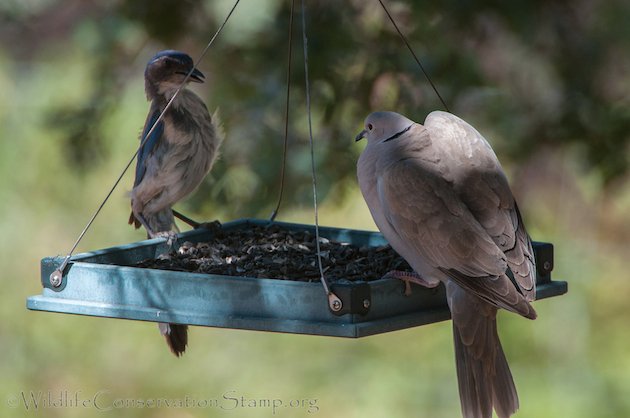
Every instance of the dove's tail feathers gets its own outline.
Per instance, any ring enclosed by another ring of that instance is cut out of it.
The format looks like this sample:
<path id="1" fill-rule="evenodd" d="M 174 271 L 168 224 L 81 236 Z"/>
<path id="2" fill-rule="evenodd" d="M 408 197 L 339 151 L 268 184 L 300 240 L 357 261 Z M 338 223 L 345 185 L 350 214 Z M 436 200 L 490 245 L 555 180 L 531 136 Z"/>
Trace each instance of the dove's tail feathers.
<path id="1" fill-rule="evenodd" d="M 161 333 L 164 337 L 171 351 L 175 356 L 180 357 L 185 351 L 188 341 L 188 326 L 186 325 L 163 323 L 159 323 L 159 328 Z"/>
<path id="2" fill-rule="evenodd" d="M 495 373 L 493 381 L 493 401 L 495 409 L 499 418 L 509 417 L 516 412 L 519 406 L 519 402 L 517 392 L 510 369 L 499 339 L 497 335 L 497 349 L 495 361 Z M 496 333 L 496 321 L 494 321 L 495 331 Z"/>
<path id="3" fill-rule="evenodd" d="M 515 413 L 519 406 L 518 396 L 509 367 L 500 343 L 498 336 L 495 316 L 481 316 L 476 320 L 478 328 L 473 339 L 466 341 L 466 336 L 461 334 L 456 324 L 453 325 L 456 364 L 462 412 L 464 418 L 492 418 L 493 407 L 499 418 L 508 418 Z"/>

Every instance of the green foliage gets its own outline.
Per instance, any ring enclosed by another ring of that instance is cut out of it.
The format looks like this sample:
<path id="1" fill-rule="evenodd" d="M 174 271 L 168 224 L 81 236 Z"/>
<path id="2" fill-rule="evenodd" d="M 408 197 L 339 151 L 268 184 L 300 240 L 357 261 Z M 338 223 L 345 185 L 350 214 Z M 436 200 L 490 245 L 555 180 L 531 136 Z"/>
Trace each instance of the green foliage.
<path id="1" fill-rule="evenodd" d="M 585 7 L 554 2 L 488 2 L 481 5 L 468 2 L 436 3 L 390 1 L 391 10 L 453 112 L 467 118 L 483 130 L 487 127 L 504 160 L 520 161 L 545 144 L 579 144 L 584 163 L 601 174 L 607 184 L 626 173 L 630 115 L 628 108 L 627 49 L 629 39 L 620 22 L 630 17 L 630 6 L 624 1 L 587 2 Z M 322 197 L 354 181 L 355 150 L 351 140 L 369 111 L 386 108 L 395 109 L 421 122 L 429 111 L 442 107 L 377 3 L 322 1 L 308 4 L 308 29 L 313 109 Z M 47 111 L 50 129 L 60 133 L 69 156 L 80 169 L 100 161 L 106 151 L 101 127 L 131 83 L 139 84 L 144 62 L 159 48 L 181 48 L 196 56 L 227 13 L 232 1 L 211 2 L 162 0 L 148 4 L 122 0 L 108 6 L 84 5 L 71 17 L 56 11 L 49 19 L 64 19 L 70 29 L 45 39 L 28 39 L 7 48 L 8 56 L 24 54 L 25 48 L 36 56 L 53 49 L 52 59 L 89 70 L 82 100 L 59 104 Z M 237 177 L 241 166 L 231 162 L 237 159 L 253 168 L 257 187 L 249 196 L 249 202 L 260 214 L 270 211 L 278 184 L 284 121 L 287 35 L 290 2 L 266 0 L 255 13 L 245 0 L 200 66 L 211 78 L 202 92 L 211 108 L 220 107 L 228 136 L 223 158 L 231 164 L 219 164 L 213 177 Z M 292 164 L 287 189 L 291 198 L 287 205 L 309 202 L 309 189 L 301 187 L 309 180 L 307 140 L 299 6 L 294 31 L 289 158 L 302 164 Z M 234 191 L 208 181 L 200 196 L 211 194 L 220 206 L 235 204 Z M 82 53 L 81 58 L 58 47 L 71 36 Z M 4 31 L 18 40 L 19 20 Z M 203 201 L 193 198 L 191 206 L 202 210 Z M 57 3 L 39 11 L 43 15 L 57 8 Z M 36 16 L 26 15 L 26 22 L 36 21 Z"/>

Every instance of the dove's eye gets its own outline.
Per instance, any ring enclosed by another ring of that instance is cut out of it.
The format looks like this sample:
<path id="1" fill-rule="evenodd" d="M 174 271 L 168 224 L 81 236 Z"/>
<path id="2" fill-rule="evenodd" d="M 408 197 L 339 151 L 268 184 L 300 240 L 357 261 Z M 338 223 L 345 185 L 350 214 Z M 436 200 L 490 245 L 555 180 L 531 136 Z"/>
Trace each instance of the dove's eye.
<path id="1" fill-rule="evenodd" d="M 373 125 L 372 124 L 368 124 L 367 127 L 370 132 L 373 128 Z"/>

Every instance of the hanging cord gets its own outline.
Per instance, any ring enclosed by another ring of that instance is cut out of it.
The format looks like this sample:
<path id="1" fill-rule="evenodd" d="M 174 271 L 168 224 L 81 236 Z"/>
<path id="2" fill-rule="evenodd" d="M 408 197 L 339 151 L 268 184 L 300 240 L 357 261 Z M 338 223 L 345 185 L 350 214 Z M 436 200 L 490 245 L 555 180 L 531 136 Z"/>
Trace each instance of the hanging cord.
<path id="1" fill-rule="evenodd" d="M 382 0 L 378 0 L 393 25 L 401 38 L 409 50 L 426 78 L 447 112 L 451 112 L 450 111 L 444 100 L 438 91 L 437 88 L 432 81 L 429 75 L 423 66 L 410 45 L 408 41 L 401 31 L 390 13 L 386 7 Z"/>
<path id="2" fill-rule="evenodd" d="M 72 247 L 57 270 L 50 274 L 50 282 L 55 287 L 61 286 L 63 273 L 71 257 L 82 239 L 95 220 L 133 162 L 136 158 L 140 150 L 146 141 L 151 135 L 160 121 L 163 119 L 165 113 L 170 107 L 175 99 L 186 84 L 190 76 L 200 63 L 219 34 L 221 32 L 237 6 L 240 0 L 236 0 L 232 8 L 203 51 L 191 70 L 188 72 L 183 81 L 160 114 L 143 139 L 140 145 L 111 188 L 104 199 L 80 234 Z"/>
<path id="3" fill-rule="evenodd" d="M 302 15 L 302 27 L 305 77 L 305 83 L 306 101 L 308 121 L 312 177 L 313 194 L 314 212 L 317 258 L 320 275 L 320 280 L 328 297 L 329 306 L 332 311 L 337 312 L 341 310 L 343 306 L 341 301 L 331 290 L 328 282 L 324 275 L 321 255 L 319 231 L 318 210 L 317 183 L 315 166 L 314 147 L 312 128 L 310 89 L 308 67 L 308 41 L 306 33 L 306 21 L 305 16 L 306 12 L 304 0 L 301 1 Z"/>
<path id="4" fill-rule="evenodd" d="M 281 168 L 280 187 L 278 200 L 275 208 L 270 217 L 269 221 L 273 222 L 278 214 L 279 209 L 283 198 L 284 185 L 285 181 L 285 175 L 287 156 L 288 137 L 289 119 L 289 112 L 291 71 L 293 27 L 294 9 L 295 0 L 291 0 L 290 17 L 289 25 L 288 46 L 287 60 L 286 99 L 285 117 L 284 136 L 283 155 Z"/>

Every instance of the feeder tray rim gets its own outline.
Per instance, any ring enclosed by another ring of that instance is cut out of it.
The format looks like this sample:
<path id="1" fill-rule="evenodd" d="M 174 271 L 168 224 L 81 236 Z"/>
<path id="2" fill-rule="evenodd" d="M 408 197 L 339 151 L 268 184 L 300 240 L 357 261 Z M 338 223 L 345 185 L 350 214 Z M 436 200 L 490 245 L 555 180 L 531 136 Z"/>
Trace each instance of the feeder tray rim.
<path id="1" fill-rule="evenodd" d="M 57 267 L 62 257 L 45 257 L 41 262 L 43 294 L 27 298 L 27 307 L 31 310 L 156 322 L 168 322 L 202 326 L 355 338 L 394 331 L 446 320 L 450 317 L 445 298 L 444 285 L 430 290 L 415 285 L 411 296 L 403 296 L 404 283 L 395 279 L 379 279 L 366 282 L 357 281 L 337 282 L 350 296 L 349 310 L 337 316 L 329 310 L 320 283 L 285 279 L 222 275 L 135 267 L 129 265 L 167 248 L 164 238 L 157 238 L 77 254 L 72 258 L 60 288 L 54 288 L 49 281 L 49 273 Z M 333 241 L 348 242 L 355 245 L 375 247 L 387 244 L 380 232 L 321 226 L 319 234 Z M 567 292 L 567 282 L 551 280 L 550 272 L 553 267 L 553 245 L 545 243 L 536 245 L 535 252 L 549 262 L 550 270 L 544 276 L 538 270 L 537 299 L 561 295 Z M 224 223 L 225 229 L 271 224 L 267 221 L 251 218 L 243 218 Z M 179 234 L 179 242 L 187 240 L 202 242 L 204 235 L 213 233 L 211 229 L 198 229 Z M 314 225 L 280 222 L 273 223 L 290 229 L 313 231 Z M 367 297 L 369 309 L 360 310 Z"/>

